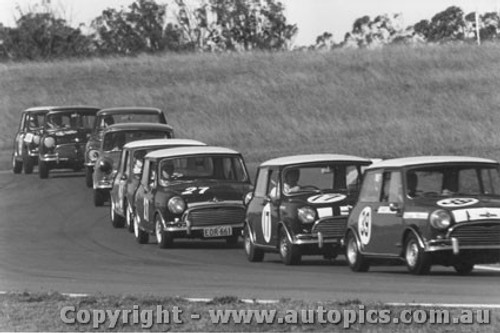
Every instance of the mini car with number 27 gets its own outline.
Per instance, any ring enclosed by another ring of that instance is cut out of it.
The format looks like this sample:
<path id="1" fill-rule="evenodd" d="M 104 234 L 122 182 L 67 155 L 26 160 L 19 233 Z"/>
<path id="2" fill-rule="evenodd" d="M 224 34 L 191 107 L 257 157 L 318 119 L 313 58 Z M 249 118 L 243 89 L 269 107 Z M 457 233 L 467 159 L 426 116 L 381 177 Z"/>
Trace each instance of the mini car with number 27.
<path id="1" fill-rule="evenodd" d="M 500 166 L 498 162 L 489 159 L 455 156 L 423 156 L 392 159 L 373 164 L 366 171 L 358 202 L 350 215 L 346 237 L 346 257 L 352 271 L 367 271 L 371 265 L 392 261 L 405 263 L 410 272 L 417 275 L 429 273 L 432 265 L 452 266 L 459 275 L 471 274 L 475 264 L 495 263 L 500 261 Z"/>
<path id="2" fill-rule="evenodd" d="M 287 265 L 299 264 L 303 255 L 321 255 L 332 260 L 342 251 L 342 239 L 345 232 L 347 217 L 356 200 L 364 168 L 371 164 L 371 160 L 354 156 L 331 154 L 311 154 L 277 158 L 265 162 L 259 166 L 254 191 L 249 193 L 245 199 L 247 205 L 244 238 L 245 249 L 248 260 L 252 262 L 262 261 L 266 252 L 279 252 L 283 263 Z"/>
<path id="3" fill-rule="evenodd" d="M 251 185 L 243 158 L 240 153 L 227 148 L 207 146 L 197 146 L 157 150 L 147 154 L 144 161 L 142 177 L 135 196 L 134 231 L 137 242 L 142 244 L 148 242 L 150 234 L 155 234 L 159 248 L 172 247 L 176 238 L 221 239 L 231 246 L 236 245 L 243 227 L 245 208 L 243 202 L 244 195 L 250 190 Z"/>

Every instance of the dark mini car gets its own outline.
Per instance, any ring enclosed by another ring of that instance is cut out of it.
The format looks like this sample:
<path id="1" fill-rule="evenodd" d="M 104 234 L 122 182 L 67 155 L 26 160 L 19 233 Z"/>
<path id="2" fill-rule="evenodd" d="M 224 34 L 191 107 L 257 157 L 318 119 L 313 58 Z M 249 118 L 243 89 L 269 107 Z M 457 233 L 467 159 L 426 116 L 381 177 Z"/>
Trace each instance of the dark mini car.
<path id="1" fill-rule="evenodd" d="M 44 115 L 53 107 L 47 106 L 40 107 L 33 107 L 22 111 L 21 115 L 20 124 L 14 140 L 12 159 L 12 171 L 17 174 L 24 170 L 24 174 L 31 174 L 35 165 L 38 163 L 38 149 L 41 135 L 43 131 Z"/>
<path id="2" fill-rule="evenodd" d="M 117 228 L 126 225 L 127 229 L 131 232 L 133 231 L 133 222 L 132 213 L 134 209 L 134 202 L 133 198 L 138 186 L 142 172 L 142 168 L 145 155 L 150 152 L 155 150 L 188 146 L 200 146 L 205 144 L 196 140 L 182 139 L 151 139 L 149 140 L 142 140 L 130 142 L 123 147 L 120 158 L 110 195 L 111 204 L 110 207 L 110 213 L 112 225 Z"/>
<path id="3" fill-rule="evenodd" d="M 302 255 L 322 255 L 333 260 L 341 250 L 341 241 L 345 233 L 348 215 L 357 198 L 363 170 L 371 164 L 370 160 L 354 156 L 330 154 L 312 154 L 277 158 L 262 163 L 258 169 L 254 191 L 247 196 L 246 224 L 244 232 L 245 251 L 249 262 L 262 261 L 266 252 L 279 252 L 283 263 L 287 265 L 300 263 Z"/>
<path id="4" fill-rule="evenodd" d="M 205 146 L 157 150 L 146 155 L 142 177 L 135 196 L 134 233 L 137 241 L 142 244 L 148 242 L 149 234 L 155 234 L 159 247 L 163 248 L 172 246 L 175 238 L 225 239 L 228 245 L 236 244 L 243 228 L 245 208 L 243 202 L 244 195 L 248 192 L 251 186 L 246 167 L 241 154 L 228 148 Z"/>
<path id="5" fill-rule="evenodd" d="M 51 169 L 71 168 L 77 172 L 83 167 L 84 159 L 84 149 L 90 134 L 93 122 L 96 114 L 99 109 L 95 107 L 83 106 L 66 106 L 64 107 L 51 108 L 45 115 L 44 120 L 43 132 L 39 142 L 38 159 L 39 174 L 40 178 L 47 178 Z"/>
<path id="6" fill-rule="evenodd" d="M 139 140 L 154 139 L 168 139 L 174 136 L 171 125 L 147 123 L 126 123 L 122 124 L 111 125 L 103 131 L 103 138 L 100 146 L 95 155 L 97 156 L 93 178 L 94 202 L 95 206 L 102 206 L 109 199 L 109 192 L 112 188 L 114 176 L 116 172 L 122 149 L 128 143 Z"/>
<path id="7" fill-rule="evenodd" d="M 89 139 L 85 149 L 85 161 L 86 183 L 87 187 L 92 187 L 93 183 L 92 178 L 92 174 L 94 170 L 94 165 L 97 158 L 97 153 L 103 137 L 103 130 L 109 126 L 114 124 L 127 123 L 152 123 L 167 124 L 167 120 L 163 112 L 157 108 L 143 107 L 116 107 L 103 109 L 98 112 L 93 126 L 90 139 Z"/>
<path id="8" fill-rule="evenodd" d="M 433 265 L 453 266 L 458 274 L 469 274 L 473 269 L 475 264 L 500 262 L 500 174 L 499 163 L 489 159 L 453 156 L 421 156 L 386 160 L 372 165 L 366 171 L 358 202 L 350 215 L 346 237 L 346 257 L 352 271 L 367 271 L 371 265 L 389 260 L 405 262 L 410 272 L 417 274 L 427 274 Z"/>

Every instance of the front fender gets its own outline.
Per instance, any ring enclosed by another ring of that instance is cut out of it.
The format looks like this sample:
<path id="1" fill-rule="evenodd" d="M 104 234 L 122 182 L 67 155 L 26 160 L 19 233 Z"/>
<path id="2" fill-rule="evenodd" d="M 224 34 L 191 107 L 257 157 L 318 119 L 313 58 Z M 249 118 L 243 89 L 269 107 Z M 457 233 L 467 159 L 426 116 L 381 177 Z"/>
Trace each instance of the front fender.
<path id="1" fill-rule="evenodd" d="M 280 231 L 282 228 L 285 232 L 290 243 L 293 243 L 293 239 L 292 234 L 290 231 L 289 227 L 282 221 L 281 220 L 278 224 L 278 235 Z M 279 240 L 277 243 L 277 248 L 279 248 Z"/>

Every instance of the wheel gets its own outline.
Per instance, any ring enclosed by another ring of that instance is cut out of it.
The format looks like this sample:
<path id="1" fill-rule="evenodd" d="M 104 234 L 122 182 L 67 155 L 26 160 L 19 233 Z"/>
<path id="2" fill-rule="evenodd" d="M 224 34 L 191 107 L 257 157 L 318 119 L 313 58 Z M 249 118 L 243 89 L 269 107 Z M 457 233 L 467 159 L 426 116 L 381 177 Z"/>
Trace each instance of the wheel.
<path id="1" fill-rule="evenodd" d="M 416 236 L 412 233 L 410 233 L 406 240 L 405 245 L 405 258 L 406 264 L 409 270 L 412 274 L 419 275 L 424 275 L 429 273 L 431 266 L 431 262 L 429 256 L 420 245 Z"/>
<path id="2" fill-rule="evenodd" d="M 33 157 L 29 156 L 27 149 L 23 149 L 23 166 L 24 172 L 25 174 L 29 174 L 33 173 L 34 163 Z"/>
<path id="3" fill-rule="evenodd" d="M 128 204 L 125 204 L 124 209 L 126 216 L 125 220 L 126 220 L 125 228 L 131 233 L 134 231 L 134 227 L 133 222 L 134 224 L 134 219 L 132 209 Z"/>
<path id="4" fill-rule="evenodd" d="M 360 253 L 357 241 L 353 233 L 350 231 L 347 237 L 346 248 L 346 258 L 349 265 L 352 271 L 357 272 L 367 272 L 370 266 L 368 260 Z"/>
<path id="5" fill-rule="evenodd" d="M 301 259 L 301 255 L 298 247 L 292 244 L 289 240 L 287 234 L 284 229 L 280 229 L 280 235 L 279 250 L 282 261 L 285 265 L 296 265 L 300 263 Z"/>
<path id="6" fill-rule="evenodd" d="M 125 218 L 121 216 L 116 214 L 115 207 L 115 206 L 112 200 L 111 202 L 110 209 L 111 222 L 113 227 L 116 228 L 123 228 L 125 224 Z"/>
<path id="7" fill-rule="evenodd" d="M 93 186 L 93 171 L 92 167 L 86 167 L 85 170 L 85 177 L 86 185 L 88 188 L 92 188 Z"/>
<path id="8" fill-rule="evenodd" d="M 226 238 L 226 245 L 230 247 L 233 247 L 237 245 L 238 244 L 239 236 L 240 235 L 236 234 Z"/>
<path id="9" fill-rule="evenodd" d="M 455 265 L 454 266 L 454 267 L 458 275 L 462 275 L 462 276 L 470 274 L 472 272 L 474 268 L 474 264 L 464 263 L 460 263 Z"/>
<path id="10" fill-rule="evenodd" d="M 105 191 L 99 189 L 95 189 L 94 192 L 94 204 L 96 207 L 103 206 L 106 200 Z"/>
<path id="11" fill-rule="evenodd" d="M 17 174 L 21 173 L 21 172 L 23 168 L 23 164 L 22 162 L 17 160 L 14 154 L 12 156 L 12 167 L 13 173 Z"/>
<path id="12" fill-rule="evenodd" d="M 134 228 L 134 234 L 136 241 L 140 244 L 144 244 L 148 243 L 149 238 L 149 234 L 144 231 L 140 229 L 139 224 L 139 220 L 137 216 L 134 219 L 134 224 L 133 222 Z"/>
<path id="13" fill-rule="evenodd" d="M 256 248 L 251 239 L 248 225 L 245 229 L 244 236 L 244 246 L 247 257 L 247 259 L 251 262 L 260 262 L 263 260 L 264 256 L 264 252 L 260 249 Z"/>
<path id="14" fill-rule="evenodd" d="M 162 221 L 160 216 L 156 214 L 155 221 L 155 231 L 157 242 L 159 248 L 167 248 L 172 246 L 173 244 L 173 239 L 172 234 L 164 230 Z"/>
<path id="15" fill-rule="evenodd" d="M 39 163 L 39 176 L 41 179 L 45 179 L 48 178 L 49 174 L 49 164 L 46 162 L 40 160 Z"/>

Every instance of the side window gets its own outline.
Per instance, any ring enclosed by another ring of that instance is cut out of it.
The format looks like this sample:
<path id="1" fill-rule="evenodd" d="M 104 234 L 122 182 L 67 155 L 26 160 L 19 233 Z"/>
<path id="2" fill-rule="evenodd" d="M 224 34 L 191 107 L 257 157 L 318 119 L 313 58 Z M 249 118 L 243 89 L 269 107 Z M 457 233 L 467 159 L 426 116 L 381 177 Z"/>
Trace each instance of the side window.
<path id="1" fill-rule="evenodd" d="M 148 180 L 148 184 L 151 186 L 155 184 L 156 182 L 156 163 L 150 163 L 149 174 Z"/>
<path id="2" fill-rule="evenodd" d="M 399 203 L 403 201 L 403 197 L 402 182 L 401 173 L 398 171 L 394 171 L 390 172 L 385 172 L 383 175 L 383 183 L 381 197 L 381 202 Z"/>
<path id="3" fill-rule="evenodd" d="M 279 195 L 279 173 L 277 169 L 272 170 L 272 168 L 269 172 L 267 190 L 267 195 L 272 198 L 277 198 Z"/>
<path id="4" fill-rule="evenodd" d="M 25 113 L 23 113 L 21 117 L 20 127 L 19 128 L 21 131 L 26 129 L 27 125 L 27 121 L 28 115 Z"/>
<path id="5" fill-rule="evenodd" d="M 121 160 L 122 171 L 125 175 L 129 176 L 130 172 L 129 163 L 130 152 L 131 151 L 127 150 L 123 152 L 125 153 L 124 154 L 122 162 Z"/>
<path id="6" fill-rule="evenodd" d="M 258 172 L 257 181 L 254 193 L 254 196 L 259 197 L 264 197 L 266 196 L 267 182 L 269 170 L 266 168 L 260 168 Z"/>
<path id="7" fill-rule="evenodd" d="M 141 182 L 143 185 L 147 185 L 148 181 L 149 174 L 150 160 L 146 160 L 145 163 L 143 172 Z"/>
<path id="8" fill-rule="evenodd" d="M 382 172 L 379 170 L 375 171 L 368 171 L 365 175 L 359 198 L 359 202 L 377 202 L 379 201 L 382 183 Z"/>

